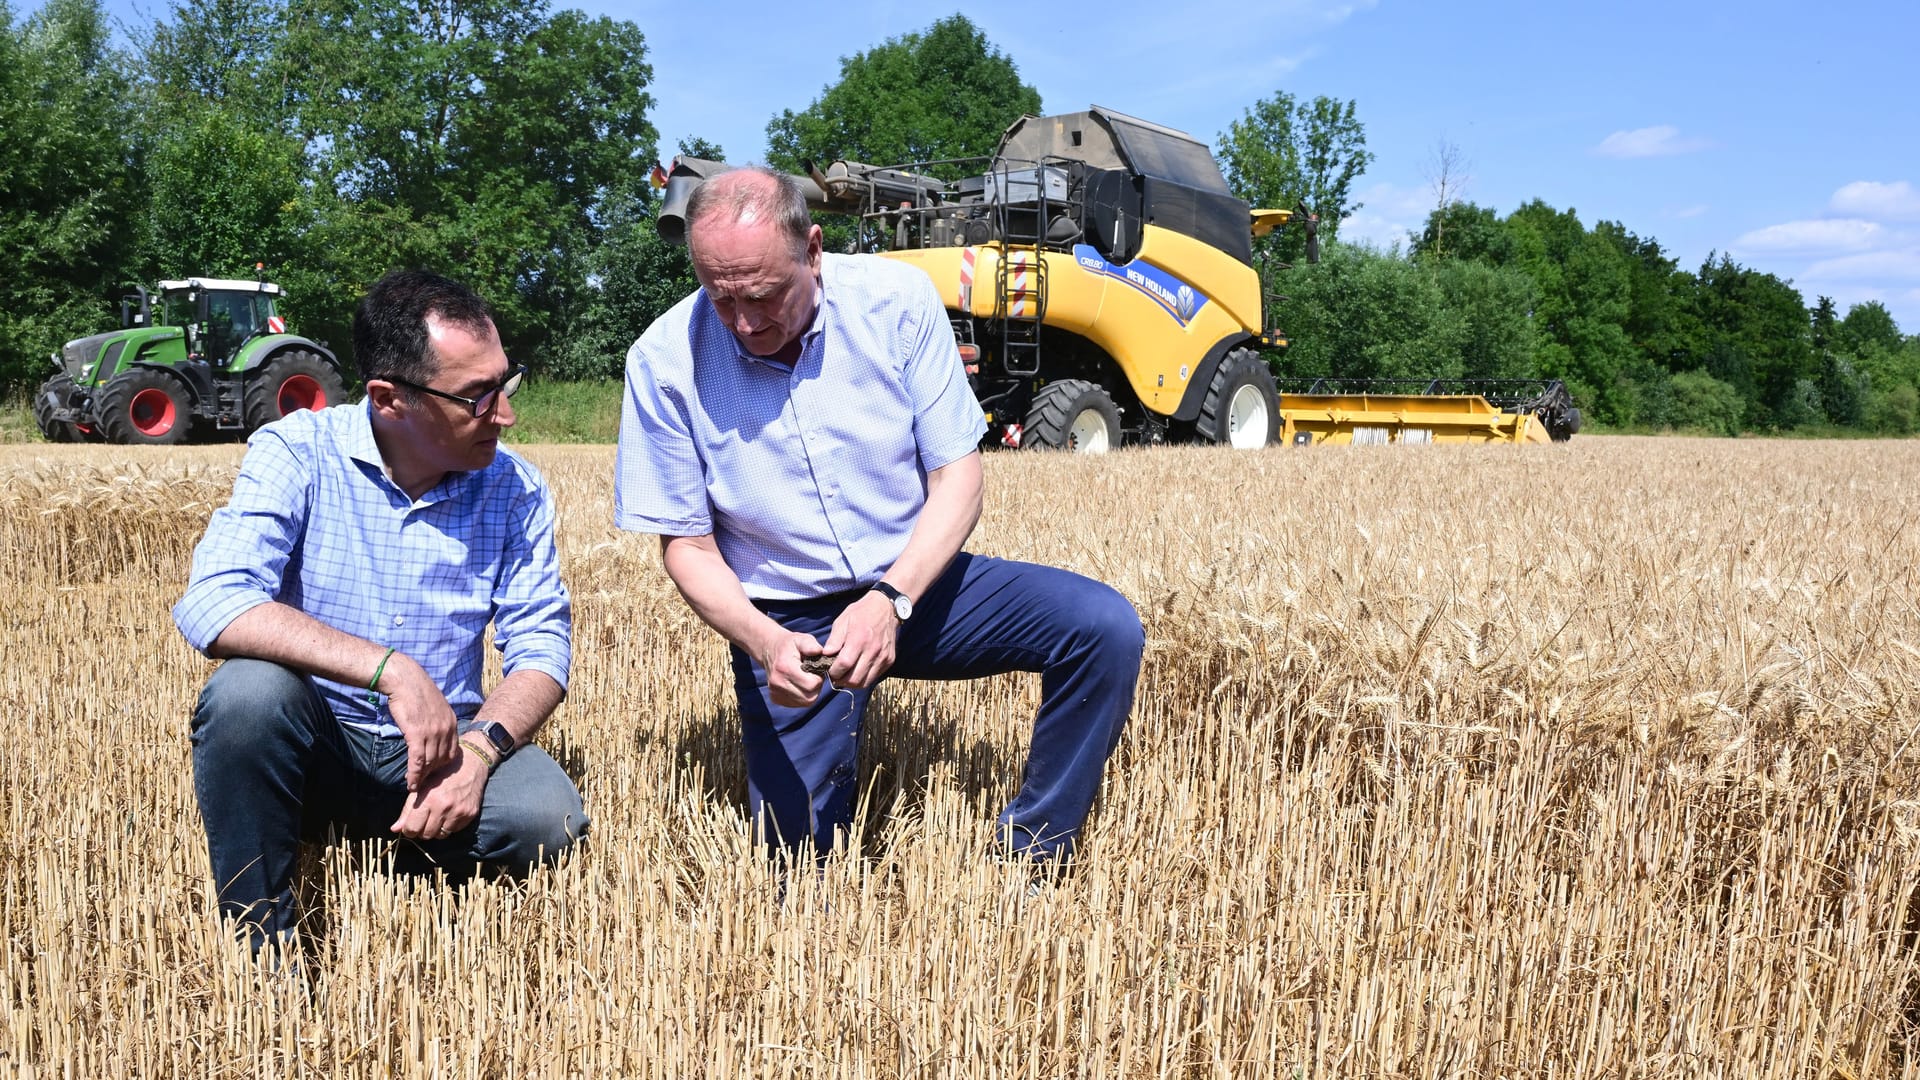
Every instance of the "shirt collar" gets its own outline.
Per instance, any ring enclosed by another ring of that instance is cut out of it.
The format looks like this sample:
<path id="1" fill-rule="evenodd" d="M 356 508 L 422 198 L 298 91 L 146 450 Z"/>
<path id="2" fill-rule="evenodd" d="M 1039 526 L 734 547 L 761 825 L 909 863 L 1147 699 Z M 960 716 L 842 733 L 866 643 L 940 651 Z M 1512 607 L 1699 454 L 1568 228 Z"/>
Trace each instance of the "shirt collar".
<path id="1" fill-rule="evenodd" d="M 352 459 L 373 465 L 376 470 L 384 471 L 385 464 L 372 432 L 371 415 L 372 404 L 370 399 L 363 399 L 359 407 L 352 410 L 342 433 L 342 441 L 345 451 Z"/>
<path id="2" fill-rule="evenodd" d="M 404 493 L 394 481 L 373 434 L 371 419 L 372 405 L 370 399 L 364 399 L 359 406 L 352 409 L 340 436 L 341 445 L 349 457 L 370 467 L 371 474 L 378 475 L 390 487 L 404 497 Z M 450 472 L 414 502 L 422 505 L 437 502 L 451 494 L 456 485 L 479 475 L 479 471 L 468 470 Z"/>

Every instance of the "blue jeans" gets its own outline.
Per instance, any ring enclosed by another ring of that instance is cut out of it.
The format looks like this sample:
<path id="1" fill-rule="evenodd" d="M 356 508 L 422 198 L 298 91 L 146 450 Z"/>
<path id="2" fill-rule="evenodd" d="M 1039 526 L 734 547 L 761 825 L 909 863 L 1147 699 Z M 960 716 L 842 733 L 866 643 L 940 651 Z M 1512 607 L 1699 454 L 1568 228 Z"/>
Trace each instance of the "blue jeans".
<path id="1" fill-rule="evenodd" d="M 300 839 L 322 837 L 331 825 L 354 837 L 388 837 L 405 799 L 406 745 L 403 738 L 384 737 L 338 723 L 306 676 L 275 663 L 238 657 L 219 666 L 200 695 L 191 728 L 194 787 L 205 827 L 221 912 L 247 926 L 257 948 L 269 938 L 284 938 L 294 926 L 292 887 Z M 438 867 L 460 880 L 484 865 L 515 873 L 553 859 L 587 830 L 588 820 L 578 791 L 556 762 L 534 745 L 518 749 L 489 779 L 478 819 L 459 833 L 439 841 L 401 841 L 395 863 L 402 869 L 422 871 Z"/>
<path id="2" fill-rule="evenodd" d="M 899 629 L 895 662 L 886 677 L 934 680 L 970 679 L 1013 671 L 1041 672 L 1042 697 L 1020 788 L 998 817 L 1002 838 L 1016 853 L 1035 859 L 1067 858 L 1097 795 L 1103 771 L 1131 711 L 1144 645 L 1144 630 L 1132 605 L 1112 587 L 1066 570 L 961 553 L 915 606 L 913 617 Z M 731 658 L 741 711 L 751 810 L 770 840 L 795 848 L 810 842 L 817 854 L 832 850 L 835 832 L 851 825 L 859 735 L 871 690 L 823 691 L 805 708 L 773 704 L 763 666 L 736 647 Z M 835 618 L 864 592 L 856 591 L 807 601 L 760 601 L 758 606 L 787 629 L 825 641 Z"/>

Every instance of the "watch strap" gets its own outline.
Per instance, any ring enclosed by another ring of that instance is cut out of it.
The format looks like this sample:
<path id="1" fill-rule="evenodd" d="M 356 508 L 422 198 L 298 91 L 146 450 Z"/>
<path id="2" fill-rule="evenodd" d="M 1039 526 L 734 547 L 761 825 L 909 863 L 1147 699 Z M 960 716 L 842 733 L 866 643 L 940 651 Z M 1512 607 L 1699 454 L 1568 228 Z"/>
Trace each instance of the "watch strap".
<path id="1" fill-rule="evenodd" d="M 882 579 L 872 586 L 872 590 L 879 593 L 890 601 L 896 619 L 903 623 L 909 619 L 913 609 L 911 600 L 901 591 Z"/>

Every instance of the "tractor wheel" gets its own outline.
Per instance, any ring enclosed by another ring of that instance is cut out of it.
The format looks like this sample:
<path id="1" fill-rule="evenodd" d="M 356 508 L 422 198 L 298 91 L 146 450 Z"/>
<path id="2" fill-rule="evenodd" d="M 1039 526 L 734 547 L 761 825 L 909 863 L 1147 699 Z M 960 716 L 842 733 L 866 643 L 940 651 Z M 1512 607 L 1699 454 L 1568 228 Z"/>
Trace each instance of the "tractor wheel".
<path id="1" fill-rule="evenodd" d="M 48 399 L 51 394 L 63 402 L 68 401 L 74 389 L 74 383 L 70 377 L 64 374 L 53 377 L 41 386 L 33 404 L 34 417 L 40 430 L 50 443 L 74 443 L 84 441 L 84 434 L 71 422 L 54 419 L 52 414 L 53 406 Z"/>
<path id="2" fill-rule="evenodd" d="M 1239 348 L 1228 353 L 1216 371 L 1195 424 L 1195 431 L 1202 441 L 1229 445 L 1237 449 L 1260 449 L 1276 440 L 1279 426 L 1278 396 L 1275 380 L 1266 362 L 1253 349 Z"/>
<path id="3" fill-rule="evenodd" d="M 1118 411 L 1110 395 L 1096 384 L 1083 380 L 1062 380 L 1047 384 L 1034 397 L 1022 431 L 1021 446 L 1048 449 L 1062 449 L 1082 453 L 1103 453 L 1120 446 L 1121 430 Z"/>
<path id="4" fill-rule="evenodd" d="M 96 411 L 101 431 L 109 442 L 120 444 L 173 445 L 184 440 L 190 428 L 192 416 L 191 400 L 186 387 L 180 380 L 164 372 L 148 368 L 134 368 L 110 379 L 101 390 Z"/>
<path id="5" fill-rule="evenodd" d="M 294 350 L 275 355 L 249 375 L 244 391 L 244 410 L 247 427 L 252 430 L 302 409 L 323 409 L 346 401 L 346 390 L 338 370 L 315 353 L 305 350 Z"/>

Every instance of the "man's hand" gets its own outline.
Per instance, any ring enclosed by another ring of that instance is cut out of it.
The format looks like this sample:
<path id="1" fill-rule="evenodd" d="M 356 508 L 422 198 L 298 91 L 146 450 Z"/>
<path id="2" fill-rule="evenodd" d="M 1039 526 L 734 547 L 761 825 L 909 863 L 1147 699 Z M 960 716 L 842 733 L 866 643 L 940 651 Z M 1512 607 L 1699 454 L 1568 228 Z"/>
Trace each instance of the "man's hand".
<path id="1" fill-rule="evenodd" d="M 895 658 L 899 623 L 890 600 L 881 593 L 870 591 L 846 608 L 835 621 L 822 652 L 834 660 L 829 674 L 835 686 L 853 689 L 864 689 L 878 682 L 892 666 Z"/>
<path id="2" fill-rule="evenodd" d="M 426 782 L 454 760 L 460 752 L 457 746 L 457 720 L 442 691 L 420 665 L 402 653 L 394 653 L 380 679 L 388 689 L 388 710 L 404 737 L 408 748 L 407 788 L 411 792 L 419 793 Z"/>
<path id="3" fill-rule="evenodd" d="M 456 748 L 457 758 L 449 764 L 429 774 L 421 787 L 407 796 L 401 814 L 391 826 L 393 833 L 416 840 L 430 841 L 442 839 L 467 827 L 477 818 L 489 775 L 488 768 L 474 752 Z M 410 772 L 413 759 L 410 752 Z"/>
<path id="4" fill-rule="evenodd" d="M 831 657 L 823 652 L 821 644 L 808 634 L 787 632 L 776 627 L 776 634 L 760 660 L 767 673 L 770 696 L 775 703 L 787 707 L 806 707 L 818 697 L 827 668 L 822 663 L 831 664 Z"/>

